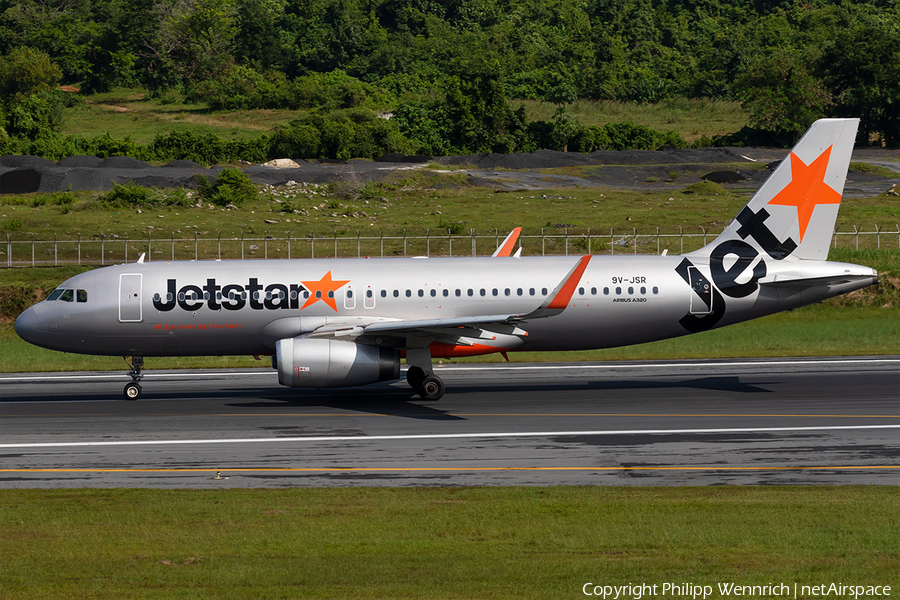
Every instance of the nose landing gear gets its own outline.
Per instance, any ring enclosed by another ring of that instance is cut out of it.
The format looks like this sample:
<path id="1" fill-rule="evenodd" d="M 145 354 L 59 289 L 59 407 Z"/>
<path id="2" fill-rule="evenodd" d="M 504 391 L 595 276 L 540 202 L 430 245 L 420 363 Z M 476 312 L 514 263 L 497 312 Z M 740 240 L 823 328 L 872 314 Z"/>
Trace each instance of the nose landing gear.
<path id="1" fill-rule="evenodd" d="M 127 400 L 137 400 L 141 396 L 142 388 L 139 383 L 143 376 L 141 373 L 141 369 L 143 366 L 143 357 L 137 356 L 132 356 L 131 368 L 129 373 L 132 379 L 132 382 L 127 384 L 124 389 L 124 395 Z"/>

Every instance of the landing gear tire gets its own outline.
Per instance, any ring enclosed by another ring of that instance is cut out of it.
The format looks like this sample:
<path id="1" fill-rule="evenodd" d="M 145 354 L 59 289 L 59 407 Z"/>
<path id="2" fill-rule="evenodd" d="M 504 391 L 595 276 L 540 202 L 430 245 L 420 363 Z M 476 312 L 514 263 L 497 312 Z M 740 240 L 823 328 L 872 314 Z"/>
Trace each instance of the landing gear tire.
<path id="1" fill-rule="evenodd" d="M 424 370 L 418 367 L 412 366 L 408 368 L 406 376 L 407 381 L 412 388 L 418 391 L 426 377 Z"/>
<path id="2" fill-rule="evenodd" d="M 142 392 L 142 389 L 140 385 L 136 383 L 130 383 L 125 386 L 124 391 L 125 398 L 128 400 L 138 400 Z"/>
<path id="3" fill-rule="evenodd" d="M 422 399 L 435 401 L 440 399 L 444 395 L 445 389 L 445 385 L 441 378 L 435 375 L 429 375 L 423 381 L 417 391 Z"/>

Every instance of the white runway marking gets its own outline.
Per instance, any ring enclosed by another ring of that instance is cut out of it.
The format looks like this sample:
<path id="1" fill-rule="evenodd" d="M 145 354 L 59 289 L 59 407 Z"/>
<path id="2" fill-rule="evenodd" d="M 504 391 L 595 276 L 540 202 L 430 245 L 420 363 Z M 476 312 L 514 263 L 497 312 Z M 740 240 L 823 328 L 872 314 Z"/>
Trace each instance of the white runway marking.
<path id="1" fill-rule="evenodd" d="M 616 430 L 588 431 L 505 432 L 436 434 L 384 435 L 370 436 L 319 436 L 297 437 L 180 440 L 143 440 L 35 443 L 0 444 L 0 448 L 6 449 L 19 448 L 46 448 L 69 447 L 157 445 L 204 444 L 273 443 L 298 442 L 351 442 L 460 439 L 582 436 L 621 435 L 690 434 L 753 433 L 773 432 L 778 433 L 819 431 L 900 429 L 899 425 L 824 426 L 697 429 Z"/>

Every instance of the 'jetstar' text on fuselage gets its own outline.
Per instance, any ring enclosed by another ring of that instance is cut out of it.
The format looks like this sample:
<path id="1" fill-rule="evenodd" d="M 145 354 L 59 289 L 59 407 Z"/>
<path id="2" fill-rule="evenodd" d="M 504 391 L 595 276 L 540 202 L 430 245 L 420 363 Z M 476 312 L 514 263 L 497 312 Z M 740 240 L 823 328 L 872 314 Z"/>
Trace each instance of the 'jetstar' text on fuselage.
<path id="1" fill-rule="evenodd" d="M 299 284 L 272 283 L 264 286 L 255 278 L 249 278 L 247 285 L 233 284 L 219 285 L 215 278 L 209 278 L 203 286 L 189 284 L 178 288 L 177 279 L 167 279 L 167 292 L 164 298 L 158 293 L 153 296 L 153 304 L 156 309 L 164 312 L 173 310 L 177 304 L 182 310 L 192 311 L 198 309 L 205 303 L 210 310 L 239 310 L 248 305 L 253 310 L 299 309 L 300 305 L 300 295 L 307 289 Z"/>

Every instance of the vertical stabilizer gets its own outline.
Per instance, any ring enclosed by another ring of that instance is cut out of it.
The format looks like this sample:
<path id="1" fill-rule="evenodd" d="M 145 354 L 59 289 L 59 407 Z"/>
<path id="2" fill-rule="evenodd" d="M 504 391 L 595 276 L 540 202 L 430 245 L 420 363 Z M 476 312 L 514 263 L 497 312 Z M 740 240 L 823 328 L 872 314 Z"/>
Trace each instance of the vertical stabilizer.
<path id="1" fill-rule="evenodd" d="M 804 259 L 825 260 L 836 220 L 856 135 L 859 119 L 822 119 L 815 122 L 738 215 L 708 248 L 718 247 L 724 242 L 734 240 L 735 244 L 747 243 L 756 245 L 778 261 L 788 256 Z"/>

